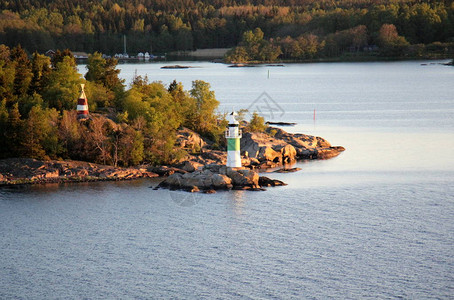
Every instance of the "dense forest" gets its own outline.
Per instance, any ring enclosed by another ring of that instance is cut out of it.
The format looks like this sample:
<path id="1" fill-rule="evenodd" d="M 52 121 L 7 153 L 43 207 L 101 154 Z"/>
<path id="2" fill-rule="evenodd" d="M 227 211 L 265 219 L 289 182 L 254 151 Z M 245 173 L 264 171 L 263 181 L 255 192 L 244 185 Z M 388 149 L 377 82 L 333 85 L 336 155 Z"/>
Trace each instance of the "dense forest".
<path id="1" fill-rule="evenodd" d="M 28 157 L 40 159 L 74 159 L 118 166 L 136 165 L 143 162 L 158 164 L 172 163 L 182 158 L 189 152 L 197 152 L 201 149 L 186 149 L 176 144 L 177 131 L 183 126 L 200 134 L 210 140 L 214 149 L 221 147 L 224 142 L 222 138 L 226 125 L 224 116 L 216 113 L 218 102 L 208 83 L 201 81 L 194 81 L 190 90 L 184 90 L 182 84 L 174 81 L 167 86 L 159 82 L 149 82 L 146 77 L 136 76 L 129 89 L 125 88 L 124 82 L 118 76 L 117 61 L 113 59 L 104 59 L 98 51 L 89 56 L 85 78 L 78 73 L 73 55 L 68 51 L 57 51 L 52 59 L 36 52 L 29 58 L 24 50 L 19 46 L 12 48 L 0 44 L 0 158 L 15 157 Z M 81 83 L 85 83 L 91 116 L 89 120 L 79 121 L 76 117 L 76 109 Z"/>
<path id="2" fill-rule="evenodd" d="M 230 53 L 231 60 L 268 60 L 275 57 L 282 59 L 310 59 L 320 57 L 337 57 L 347 53 L 374 51 L 379 47 L 378 55 L 391 56 L 422 56 L 426 53 L 434 53 L 445 56 L 453 51 L 454 33 L 454 4 L 452 0 L 395 0 L 391 1 L 379 0 L 221 0 L 176 0 L 172 1 L 156 0 L 105 0 L 99 1 L 77 0 L 15 0 L 0 2 L 0 42 L 10 47 L 20 44 L 29 53 L 36 51 L 43 53 L 50 49 L 68 49 L 92 53 L 96 51 L 110 55 L 123 52 L 123 35 L 127 37 L 129 54 L 144 52 L 162 53 L 171 51 L 240 46 Z"/>

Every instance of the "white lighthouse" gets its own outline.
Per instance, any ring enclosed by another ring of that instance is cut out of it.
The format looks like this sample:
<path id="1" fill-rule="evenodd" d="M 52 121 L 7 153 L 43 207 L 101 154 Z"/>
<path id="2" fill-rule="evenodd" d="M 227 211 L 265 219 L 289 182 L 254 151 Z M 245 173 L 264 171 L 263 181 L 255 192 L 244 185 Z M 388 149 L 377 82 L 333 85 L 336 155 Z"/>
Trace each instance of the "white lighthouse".
<path id="1" fill-rule="evenodd" d="M 228 127 L 225 133 L 225 136 L 227 140 L 227 167 L 237 168 L 242 166 L 241 165 L 240 144 L 240 140 L 242 136 L 239 127 L 239 122 L 234 117 L 238 115 L 234 112 L 233 112 L 228 115 L 227 119 L 229 123 L 228 122 Z"/>

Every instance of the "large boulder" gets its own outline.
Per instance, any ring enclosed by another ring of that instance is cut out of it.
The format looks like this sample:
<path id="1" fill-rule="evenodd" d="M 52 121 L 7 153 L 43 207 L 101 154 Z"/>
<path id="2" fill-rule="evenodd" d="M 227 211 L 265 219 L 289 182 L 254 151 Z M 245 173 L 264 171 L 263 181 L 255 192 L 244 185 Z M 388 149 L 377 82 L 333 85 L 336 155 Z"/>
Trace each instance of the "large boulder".
<path id="1" fill-rule="evenodd" d="M 282 157 L 282 162 L 287 163 L 291 162 L 295 160 L 296 160 L 297 154 L 295 147 L 289 144 L 288 144 L 284 146 L 280 145 L 273 149 L 280 152 Z"/>
<path id="2" fill-rule="evenodd" d="M 179 130 L 178 129 L 177 135 L 176 144 L 180 146 L 182 148 L 191 151 L 199 152 L 206 144 L 206 143 L 201 137 L 199 134 L 187 128 L 183 128 Z"/>
<path id="3" fill-rule="evenodd" d="M 266 161 L 277 162 L 281 162 L 282 156 L 281 152 L 275 151 L 272 147 L 268 146 L 263 146 L 259 148 L 258 159 L 260 161 Z"/>
<path id="4" fill-rule="evenodd" d="M 247 154 L 248 157 L 253 158 L 257 158 L 259 151 L 260 145 L 259 147 L 259 142 L 254 139 L 252 134 L 250 133 L 243 133 L 242 137 L 240 141 L 240 147 L 243 155 Z"/>
<path id="5" fill-rule="evenodd" d="M 288 185 L 283 182 L 279 180 L 274 179 L 270 179 L 270 178 L 264 176 L 260 176 L 259 179 L 259 185 L 262 187 L 280 186 L 283 186 Z"/>
<path id="6" fill-rule="evenodd" d="M 254 187 L 259 187 L 258 181 L 259 177 L 258 173 L 249 169 L 244 169 L 236 170 L 232 168 L 227 168 L 226 175 L 231 179 L 234 186 L 242 186 L 240 187 L 247 186 Z"/>
<path id="7" fill-rule="evenodd" d="M 212 187 L 215 188 L 220 189 L 224 189 L 231 188 L 232 186 L 232 180 L 228 176 L 220 174 L 213 174 L 212 178 L 211 176 L 212 183 Z"/>
<path id="8" fill-rule="evenodd" d="M 189 172 L 193 172 L 197 170 L 203 166 L 202 164 L 194 161 L 185 161 L 180 168 L 185 171 Z"/>
<path id="9" fill-rule="evenodd" d="M 316 137 L 317 141 L 317 145 L 318 147 L 327 148 L 331 147 L 331 145 L 328 141 L 323 138 L 319 137 Z"/>
<path id="10" fill-rule="evenodd" d="M 157 174 L 160 176 L 169 176 L 175 173 L 179 173 L 183 174 L 187 172 L 183 170 L 178 168 L 177 168 L 165 166 L 159 166 L 155 167 L 151 167 L 148 169 L 149 171 Z"/>
<path id="11" fill-rule="evenodd" d="M 257 160 L 260 162 L 254 161 L 257 166 L 261 162 L 268 161 L 276 163 L 290 162 L 296 159 L 297 155 L 297 151 L 293 145 L 288 142 L 291 141 L 291 135 L 280 129 L 278 129 L 276 134 L 273 136 L 267 133 L 244 133 L 241 142 L 241 148 L 243 156 L 250 160 L 247 165 L 253 164 L 253 160 Z M 315 147 L 316 143 L 316 140 L 314 136 L 311 140 Z M 296 143 L 300 149 L 303 145 Z"/>
<path id="12" fill-rule="evenodd" d="M 204 166 L 203 165 L 203 170 L 208 170 L 214 173 L 220 173 L 226 175 L 225 174 L 225 170 L 223 173 L 219 170 L 227 168 L 223 165 L 215 164 L 208 164 Z"/>
<path id="13" fill-rule="evenodd" d="M 174 173 L 167 177 L 165 180 L 160 183 L 160 186 L 165 187 L 181 187 L 182 175 L 183 174 L 178 173 Z"/>
<path id="14" fill-rule="evenodd" d="M 296 154 L 296 150 L 293 145 L 288 145 L 281 149 L 282 156 L 285 163 L 287 163 L 296 160 L 297 152 Z"/>
<path id="15" fill-rule="evenodd" d="M 227 160 L 227 155 L 226 151 L 214 150 L 204 150 L 204 151 L 201 156 L 203 157 L 201 158 L 208 160 L 217 164 L 222 164 L 220 165 L 226 164 Z"/>
<path id="16" fill-rule="evenodd" d="M 317 158 L 320 159 L 327 159 L 335 157 L 345 150 L 345 148 L 340 146 L 334 146 L 336 147 L 321 148 L 317 149 Z"/>
<path id="17" fill-rule="evenodd" d="M 193 191 L 195 187 L 202 191 L 210 190 L 240 188 L 260 189 L 259 179 L 260 178 L 257 172 L 249 169 L 237 169 L 219 165 L 208 165 L 201 170 L 194 171 L 194 172 L 185 174 L 175 173 L 171 175 L 159 184 L 160 187 L 164 187 L 172 189 L 191 190 Z"/>
<path id="18" fill-rule="evenodd" d="M 171 175 L 162 182 L 161 182 L 160 186 L 165 187 L 188 190 L 189 189 L 193 190 L 195 186 L 196 187 L 203 190 L 212 189 L 227 189 L 232 188 L 232 180 L 228 176 L 211 172 L 210 170 L 201 170 L 185 174 L 175 173 Z"/>

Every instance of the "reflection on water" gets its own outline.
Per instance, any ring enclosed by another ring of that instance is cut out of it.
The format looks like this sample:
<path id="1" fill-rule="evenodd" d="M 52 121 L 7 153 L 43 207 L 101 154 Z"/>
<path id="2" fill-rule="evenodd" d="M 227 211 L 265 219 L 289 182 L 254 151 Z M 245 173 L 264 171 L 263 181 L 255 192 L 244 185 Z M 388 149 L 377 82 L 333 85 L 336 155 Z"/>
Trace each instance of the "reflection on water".
<path id="1" fill-rule="evenodd" d="M 243 214 L 243 210 L 245 203 L 245 196 L 247 199 L 247 196 L 243 194 L 247 193 L 246 191 L 242 191 L 238 190 L 240 191 L 234 191 L 231 193 L 224 193 L 224 195 L 229 195 L 228 199 L 232 204 L 232 209 L 234 213 L 237 217 L 241 217 Z"/>

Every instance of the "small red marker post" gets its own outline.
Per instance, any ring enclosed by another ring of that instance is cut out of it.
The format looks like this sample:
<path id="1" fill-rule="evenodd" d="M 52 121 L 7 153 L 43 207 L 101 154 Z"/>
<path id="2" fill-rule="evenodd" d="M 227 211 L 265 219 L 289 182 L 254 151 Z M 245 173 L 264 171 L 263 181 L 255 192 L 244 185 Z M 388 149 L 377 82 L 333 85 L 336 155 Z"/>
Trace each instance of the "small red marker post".
<path id="1" fill-rule="evenodd" d="M 316 110 L 314 109 L 313 119 L 315 123 L 316 115 Z"/>

